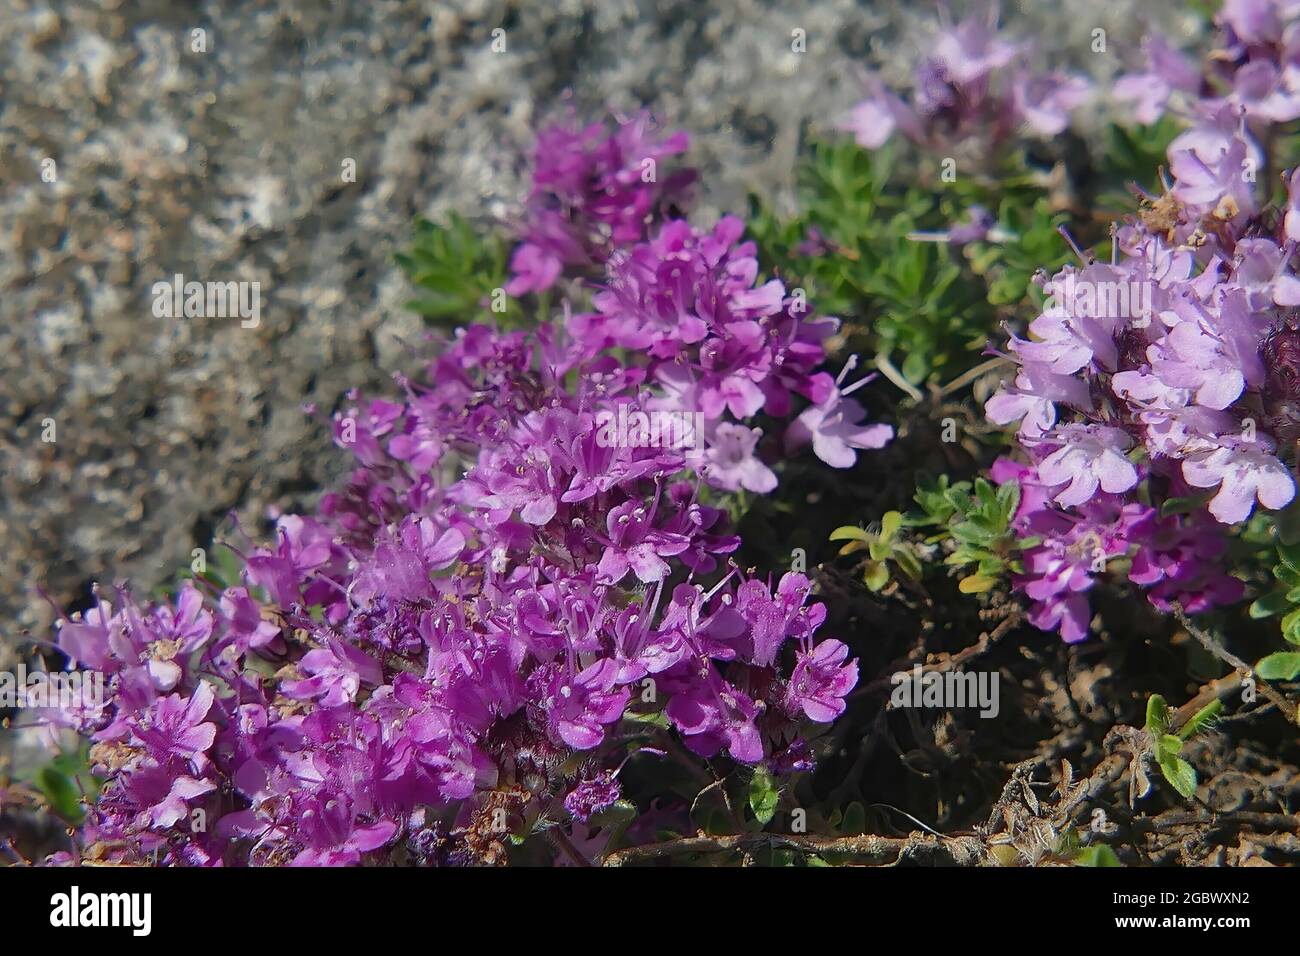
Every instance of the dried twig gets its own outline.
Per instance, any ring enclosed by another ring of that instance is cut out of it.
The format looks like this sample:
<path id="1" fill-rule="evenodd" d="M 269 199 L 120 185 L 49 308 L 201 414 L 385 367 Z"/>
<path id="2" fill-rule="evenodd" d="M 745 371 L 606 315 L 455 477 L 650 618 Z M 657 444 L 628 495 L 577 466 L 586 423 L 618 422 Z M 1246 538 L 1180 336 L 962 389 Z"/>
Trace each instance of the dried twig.
<path id="1" fill-rule="evenodd" d="M 942 656 L 940 660 L 934 663 L 922 665 L 922 673 L 934 673 L 941 674 L 960 668 L 973 659 L 987 652 L 1003 637 L 1020 623 L 1023 613 L 1018 606 L 1012 609 L 1011 613 L 990 631 L 983 631 L 976 642 L 956 653 Z M 852 692 L 851 699 L 867 696 L 889 690 L 894 684 L 893 677 L 900 662 L 896 661 L 889 672 Z"/>
<path id="2" fill-rule="evenodd" d="M 982 862 L 988 850 L 978 837 L 966 836 L 940 838 L 918 833 L 905 837 L 887 837 L 872 835 L 833 837 L 806 835 L 786 835 L 761 832 L 735 835 L 712 836 L 703 834 L 623 849 L 610 854 L 602 861 L 606 867 L 667 860 L 694 853 L 733 852 L 746 853 L 762 849 L 787 849 L 816 854 L 843 854 L 864 865 L 886 865 L 895 863 L 908 854 L 922 849 L 941 855 L 954 865 L 969 865 Z"/>
<path id="3" fill-rule="evenodd" d="M 1171 605 L 1179 622 L 1189 634 L 1197 640 L 1209 653 L 1235 669 L 1244 679 L 1245 675 L 1251 675 L 1263 695 L 1280 709 L 1290 722 L 1300 725 L 1300 708 L 1254 673 L 1252 666 L 1228 650 L 1210 635 L 1193 623 L 1179 604 L 1175 602 Z"/>

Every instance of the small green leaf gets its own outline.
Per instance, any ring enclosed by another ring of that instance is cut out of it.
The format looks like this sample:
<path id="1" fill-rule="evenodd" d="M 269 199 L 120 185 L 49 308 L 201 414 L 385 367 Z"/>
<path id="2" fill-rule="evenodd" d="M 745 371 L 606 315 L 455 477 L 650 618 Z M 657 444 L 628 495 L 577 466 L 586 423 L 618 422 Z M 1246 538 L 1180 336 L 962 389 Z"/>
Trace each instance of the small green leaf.
<path id="1" fill-rule="evenodd" d="M 72 779 L 66 774 L 52 765 L 46 765 L 39 770 L 36 776 L 36 785 L 49 804 L 54 813 L 63 819 L 74 824 L 80 823 L 84 815 L 80 800 L 80 795 Z"/>
<path id="2" fill-rule="evenodd" d="M 843 819 L 838 829 L 841 834 L 862 834 L 866 832 L 866 810 L 862 803 L 854 801 L 845 808 Z"/>
<path id="3" fill-rule="evenodd" d="M 611 842 L 638 817 L 638 811 L 636 805 L 626 800 L 620 800 L 615 803 L 592 815 L 589 822 L 593 828 L 600 828 L 611 832 Z"/>
<path id="4" fill-rule="evenodd" d="M 1195 770 L 1187 761 L 1177 757 L 1170 757 L 1159 762 L 1162 774 L 1174 789 L 1186 799 L 1191 799 L 1196 790 L 1197 778 Z"/>
<path id="5" fill-rule="evenodd" d="M 1210 726 L 1222 710 L 1223 706 L 1222 702 L 1216 699 L 1198 711 L 1177 733 L 1177 737 L 1184 741 L 1188 740 L 1196 734 Z"/>
<path id="6" fill-rule="evenodd" d="M 779 794 L 772 776 L 767 770 L 760 767 L 756 769 L 750 781 L 748 797 L 750 807 L 755 817 L 761 824 L 765 825 L 770 822 L 776 811 L 779 801 Z"/>
<path id="7" fill-rule="evenodd" d="M 1148 702 L 1145 727 L 1156 739 L 1167 731 L 1169 717 L 1167 705 L 1163 697 L 1159 695 L 1152 695 Z"/>
<path id="8" fill-rule="evenodd" d="M 893 555 L 894 560 L 902 571 L 911 579 L 915 581 L 921 579 L 923 572 L 923 568 L 920 561 L 911 550 L 897 550 Z"/>
<path id="9" fill-rule="evenodd" d="M 1288 599 L 1287 593 L 1283 591 L 1276 591 L 1262 596 L 1251 604 L 1249 608 L 1249 614 L 1252 619 L 1260 619 L 1270 617 L 1285 612 L 1291 607 L 1291 603 Z"/>
<path id="10" fill-rule="evenodd" d="M 891 578 L 886 563 L 875 561 L 868 561 L 864 570 L 863 580 L 865 585 L 873 592 L 878 591 L 885 587 Z"/>
<path id="11" fill-rule="evenodd" d="M 1074 858 L 1075 865 L 1090 867 L 1122 867 L 1122 864 L 1112 848 L 1104 844 L 1082 848 Z"/>
<path id="12" fill-rule="evenodd" d="M 969 594 L 986 592 L 998 584 L 998 578 L 987 575 L 973 574 L 962 578 L 958 585 L 960 593 Z"/>
<path id="13" fill-rule="evenodd" d="M 1300 674 L 1300 652 L 1276 652 L 1265 657 L 1257 663 L 1255 669 L 1258 676 L 1266 680 L 1277 680 L 1288 681 L 1296 679 Z"/>
<path id="14" fill-rule="evenodd" d="M 1297 608 L 1284 616 L 1280 624 L 1283 637 L 1288 643 L 1296 644 L 1300 644 L 1300 608 Z"/>

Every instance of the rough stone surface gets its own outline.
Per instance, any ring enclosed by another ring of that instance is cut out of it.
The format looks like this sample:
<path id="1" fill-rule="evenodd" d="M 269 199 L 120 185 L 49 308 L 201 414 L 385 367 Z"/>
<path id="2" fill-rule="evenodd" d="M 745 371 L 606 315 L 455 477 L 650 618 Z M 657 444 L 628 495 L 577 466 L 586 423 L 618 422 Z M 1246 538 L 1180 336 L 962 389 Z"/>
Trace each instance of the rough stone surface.
<path id="1" fill-rule="evenodd" d="M 348 387 L 385 388 L 390 372 L 415 366 L 421 325 L 400 307 L 410 292 L 390 255 L 407 240 L 412 216 L 455 209 L 480 217 L 505 217 L 523 193 L 526 154 L 536 122 L 560 109 L 566 89 L 580 110 L 652 106 L 661 118 L 695 135 L 692 160 L 704 170 L 703 217 L 738 203 L 750 188 L 790 196 L 792 161 L 809 126 L 826 125 L 855 101 L 864 67 L 905 74 L 922 48 L 929 6 L 832 0 L 807 4 L 610 0 L 507 3 L 479 0 L 175 3 L 170 0 L 36 3 L 6 0 L 0 37 L 0 655 L 28 628 L 42 635 L 52 615 L 36 586 L 66 607 L 85 599 L 90 581 L 130 580 L 142 590 L 170 578 L 231 508 L 253 527 L 269 506 L 302 507 L 345 463 L 318 422 L 299 410 L 309 400 L 328 412 Z M 1004 20 L 1055 60 L 1104 76 L 1137 47 L 1140 16 L 1169 26 L 1166 1 L 1003 3 Z M 179 272 L 188 280 L 261 282 L 261 327 L 248 330 L 232 319 L 160 319 L 153 316 L 151 286 Z M 1091 29 L 1107 28 L 1112 55 L 1089 53 Z M 794 28 L 807 30 L 807 54 L 789 49 Z M 491 30 L 506 30 L 507 52 L 490 51 Z M 342 183 L 343 159 L 356 159 L 357 183 Z M 191 49 L 195 28 L 206 30 L 206 53 Z M 56 162 L 56 182 L 40 179 L 45 158 Z M 50 420 L 57 441 L 40 441 Z"/>

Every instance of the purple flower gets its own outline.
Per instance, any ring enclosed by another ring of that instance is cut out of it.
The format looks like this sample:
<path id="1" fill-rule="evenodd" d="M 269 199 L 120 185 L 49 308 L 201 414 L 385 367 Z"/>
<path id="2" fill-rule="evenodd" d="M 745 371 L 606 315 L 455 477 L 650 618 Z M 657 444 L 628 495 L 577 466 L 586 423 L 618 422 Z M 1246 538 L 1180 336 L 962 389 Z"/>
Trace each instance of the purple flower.
<path id="1" fill-rule="evenodd" d="M 1079 77 L 1074 77 L 1059 73 L 1037 76 L 1022 76 L 1015 85 L 1016 104 L 1026 123 L 1034 132 L 1046 137 L 1057 136 L 1067 128 L 1071 113 L 1088 99 L 1092 92 L 1091 84 Z"/>
<path id="2" fill-rule="evenodd" d="M 1265 507 L 1276 510 L 1287 506 L 1295 496 L 1295 482 L 1290 472 L 1272 453 L 1272 448 L 1261 439 L 1254 442 L 1226 438 L 1221 445 L 1208 447 L 1205 451 L 1193 454 L 1183 461 L 1182 474 L 1189 484 L 1198 488 L 1219 488 L 1208 506 L 1210 513 L 1221 522 L 1231 524 L 1243 521 L 1251 515 L 1256 499 Z"/>
<path id="3" fill-rule="evenodd" d="M 176 694 L 159 698 L 133 729 L 133 737 L 160 763 L 173 756 L 189 762 L 200 773 L 208 763 L 206 753 L 213 745 L 216 735 L 216 723 L 204 722 L 215 700 L 211 684 L 201 681 L 188 699 Z"/>
<path id="4" fill-rule="evenodd" d="M 1231 30 L 1238 40 L 1248 44 L 1265 44 L 1277 42 L 1281 36 L 1282 23 L 1278 3 L 1274 0 L 1225 0 L 1217 19 Z"/>
<path id="5" fill-rule="evenodd" d="M 1111 493 L 1123 492 L 1132 488 L 1138 481 L 1137 470 L 1124 454 L 1133 443 L 1122 430 L 1103 426 L 1070 424 L 1061 426 L 1046 435 L 1045 440 L 1060 446 L 1043 460 L 1038 467 L 1039 478 L 1048 486 L 1068 485 L 1055 495 L 1055 501 L 1064 506 L 1074 506 L 1089 500 L 1099 489 Z"/>
<path id="6" fill-rule="evenodd" d="M 739 425 L 724 423 L 716 427 L 705 457 L 704 473 L 711 485 L 733 492 L 741 488 L 761 494 L 773 491 L 777 484 L 776 476 L 754 453 L 761 434 L 761 429 L 749 429 Z"/>
<path id="7" fill-rule="evenodd" d="M 856 660 L 845 663 L 850 649 L 841 642 L 831 638 L 820 642 L 809 652 L 799 651 L 786 696 L 786 705 L 792 712 L 801 711 L 808 719 L 822 723 L 831 722 L 844 712 L 846 705 L 844 699 L 857 683 L 858 673 Z"/>
<path id="8" fill-rule="evenodd" d="M 1149 69 L 1138 73 L 1122 76 L 1113 84 L 1112 91 L 1117 100 L 1135 103 L 1134 114 L 1139 124 L 1155 124 L 1166 111 L 1170 98 L 1175 92 L 1194 93 L 1200 84 L 1200 73 L 1182 54 L 1173 49 L 1163 37 L 1154 34 L 1143 38 L 1142 47 Z"/>
<path id="9" fill-rule="evenodd" d="M 60 628 L 59 645 L 79 663 L 111 674 L 109 696 L 100 712 L 51 716 L 90 734 L 103 787 L 78 842 L 116 863 L 141 864 L 165 846 L 165 862 L 192 865 L 343 865 L 399 862 L 412 847 L 418 862 L 489 862 L 465 828 L 491 802 L 514 793 L 565 794 L 575 846 L 595 845 L 581 822 L 618 798 L 617 770 L 628 741 L 610 733 L 636 693 L 669 719 L 655 734 L 677 733 L 695 754 L 802 769 L 807 756 L 769 754 L 797 737 L 799 715 L 833 710 L 853 665 L 809 663 L 838 642 L 812 643 L 826 615 L 805 575 L 790 573 L 772 586 L 721 566 L 741 546 L 729 523 L 736 490 L 766 494 L 777 478 L 757 453 L 760 433 L 780 442 L 789 419 L 805 401 L 823 412 L 814 443 L 847 454 L 885 442 L 889 428 L 858 425 L 862 413 L 821 365 L 838 320 L 814 316 L 780 279 L 761 281 L 756 248 L 734 216 L 705 231 L 673 217 L 686 179 L 657 167 L 685 147 L 685 137 L 660 138 L 637 118 L 616 129 L 561 127 L 542 136 L 512 281 L 516 294 L 580 276 L 593 283 L 593 312 L 542 318 L 525 332 L 474 324 L 442 338 L 424 376 L 399 379 L 402 401 L 361 400 L 332 421 L 337 443 L 356 457 L 355 466 L 309 516 L 281 516 L 271 546 L 251 548 L 244 583 L 211 600 L 191 585 L 160 606 L 139 606 L 125 589 Z M 628 411 L 659 416 L 685 412 L 710 443 L 703 451 L 609 436 L 598 423 Z M 786 705 L 792 638 L 804 703 Z M 199 806 L 216 817 L 205 833 L 178 825 Z M 427 825 L 432 812 L 448 830 Z"/>
<path id="10" fill-rule="evenodd" d="M 687 746 L 700 756 L 711 757 L 725 746 L 733 758 L 744 763 L 757 763 L 762 759 L 764 751 L 762 738 L 755 721 L 760 709 L 753 699 L 717 676 L 711 669 L 708 680 L 692 684 L 691 688 L 674 693 L 666 709 L 666 714 L 683 736 Z"/>
<path id="11" fill-rule="evenodd" d="M 614 250 L 644 238 L 646 224 L 686 198 L 686 189 L 696 176 L 690 169 L 673 172 L 659 169 L 660 163 L 687 150 L 688 138 L 682 131 L 657 140 L 648 114 L 620 120 L 611 136 L 602 123 L 582 127 L 557 123 L 540 132 L 535 150 L 532 191 L 529 197 L 524 240 L 511 256 L 510 269 L 513 275 L 505 290 L 512 296 L 544 291 L 556 283 L 566 268 L 586 269 L 604 262 Z"/>
<path id="12" fill-rule="evenodd" d="M 1262 154 L 1245 129 L 1244 120 L 1228 105 L 1212 121 L 1192 128 L 1176 137 L 1169 146 L 1170 169 L 1177 180 L 1170 193 L 1194 216 L 1212 215 L 1228 221 L 1239 221 L 1256 211 L 1252 170 L 1262 169 Z"/>
<path id="13" fill-rule="evenodd" d="M 653 513 L 638 501 L 628 501 L 610 511 L 607 520 L 609 541 L 600 560 L 598 570 L 601 578 L 610 583 L 619 583 L 630 570 L 643 582 L 650 583 L 664 579 L 670 568 L 663 559 L 682 553 L 689 545 L 689 539 L 685 535 L 657 530 L 652 525 Z"/>
<path id="14" fill-rule="evenodd" d="M 788 451 L 811 442 L 814 452 L 823 462 L 837 468 L 851 468 L 856 460 L 856 450 L 882 448 L 894 435 L 892 427 L 884 424 L 868 425 L 860 423 L 866 413 L 862 406 L 837 389 L 824 402 L 810 406 L 791 424 L 786 433 L 786 446 Z"/>
<path id="15" fill-rule="evenodd" d="M 590 778 L 584 779 L 565 796 L 564 805 L 567 811 L 576 819 L 583 823 L 587 823 L 591 816 L 611 806 L 619 800 L 621 795 L 620 785 L 611 772 L 605 771 Z"/>
<path id="16" fill-rule="evenodd" d="M 900 128 L 912 138 L 919 139 L 922 135 L 919 121 L 910 109 L 896 96 L 888 91 L 880 80 L 873 78 L 870 84 L 870 95 L 854 107 L 848 117 L 838 127 L 852 133 L 857 143 L 865 149 L 872 150 L 880 148 L 892 135 L 895 130 Z"/>
<path id="17" fill-rule="evenodd" d="M 377 684 L 382 681 L 382 672 L 378 663 L 363 652 L 336 638 L 331 638 L 327 647 L 310 650 L 298 663 L 298 667 L 307 677 L 301 680 L 289 680 L 281 685 L 286 696 L 297 699 L 319 698 L 325 707 L 338 706 L 355 698 L 363 682 Z"/>
<path id="18" fill-rule="evenodd" d="M 558 666 L 535 672 L 534 681 L 540 689 L 540 706 L 546 716 L 547 726 L 553 738 L 579 750 L 588 750 L 600 744 L 604 737 L 604 726 L 619 719 L 630 697 L 628 689 L 613 687 L 619 669 L 612 660 L 604 659 L 594 663 L 575 675 Z"/>
<path id="19" fill-rule="evenodd" d="M 360 861 L 362 854 L 376 850 L 390 842 L 398 831 L 397 824 L 387 819 L 361 825 L 353 814 L 350 801 L 346 796 L 326 794 L 313 800 L 302 812 L 298 829 L 306 846 L 291 861 L 291 866 L 333 866 L 354 864 Z"/>

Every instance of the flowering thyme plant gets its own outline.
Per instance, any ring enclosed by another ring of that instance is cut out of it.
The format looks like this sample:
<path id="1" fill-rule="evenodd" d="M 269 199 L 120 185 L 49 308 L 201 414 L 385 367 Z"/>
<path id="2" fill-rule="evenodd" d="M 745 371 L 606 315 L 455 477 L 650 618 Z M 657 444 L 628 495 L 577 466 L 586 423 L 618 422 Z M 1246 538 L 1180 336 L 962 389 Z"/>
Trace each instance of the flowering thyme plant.
<path id="1" fill-rule="evenodd" d="M 649 194 L 621 175 L 644 144 L 638 119 L 590 153 L 569 150 L 564 130 L 544 132 L 540 147 L 557 152 L 538 168 L 537 190 L 562 192 L 585 219 L 583 257 L 546 244 L 552 208 L 539 208 L 513 260 L 517 283 L 535 290 L 605 254 L 609 272 L 591 297 L 592 308 L 510 333 L 470 324 L 442 343 L 424 384 L 401 378 L 405 400 L 361 399 L 333 416 L 334 440 L 358 459 L 350 478 L 310 515 L 281 516 L 274 545 L 249 552 L 239 581 L 205 596 L 204 581 L 184 584 L 173 602 L 143 607 L 123 590 L 59 628 L 58 645 L 76 664 L 110 674 L 112 693 L 101 712 L 50 715 L 92 739 L 91 763 L 106 783 L 80 834 L 86 859 L 191 864 L 350 864 L 368 858 L 425 862 L 503 862 L 511 839 L 558 828 L 570 856 L 603 853 L 614 831 L 587 826 L 620 801 L 619 771 L 630 755 L 667 760 L 721 757 L 777 775 L 812 766 L 815 729 L 840 715 L 858 674 L 844 643 L 817 635 L 826 613 L 804 574 L 759 575 L 730 561 L 739 544 L 724 511 L 728 493 L 773 491 L 778 457 L 809 445 L 833 467 L 848 467 L 859 449 L 883 446 L 891 429 L 860 424 L 863 411 L 820 366 L 835 320 L 815 316 L 777 280 L 757 284 L 758 265 L 738 219 L 727 217 L 707 231 L 673 219 L 639 242 Z M 701 431 L 676 444 L 608 430 L 617 415 L 640 422 L 689 410 Z M 578 202 L 575 182 L 596 190 Z"/>
<path id="2" fill-rule="evenodd" d="M 1295 355 L 1300 336 L 1294 313 L 1300 298 L 1290 211 L 1296 204 L 1296 179 L 1290 178 L 1284 207 L 1272 207 L 1256 182 L 1268 159 L 1257 137 L 1278 117 L 1241 99 L 1241 81 L 1228 96 L 1216 96 L 1176 71 L 1161 71 L 1187 92 L 1202 91 L 1188 106 L 1195 123 L 1169 144 L 1170 173 L 1163 195 L 1145 197 L 1141 213 L 1114 231 L 1111 261 L 1065 267 L 1042 283 L 1048 299 L 1025 339 L 1013 334 L 1009 346 L 1018 374 L 986 406 L 989 418 L 999 424 L 1019 422 L 1018 438 L 1033 464 L 1025 474 L 1042 493 L 1025 499 L 1042 518 L 1022 514 L 1020 521 L 1042 541 L 1027 557 L 1027 574 L 1017 583 L 1035 603 L 1033 622 L 1075 641 L 1087 635 L 1085 591 L 1110 559 L 1138 548 L 1129 581 L 1152 588 L 1152 601 L 1166 609 L 1174 599 L 1189 612 L 1233 602 L 1245 592 L 1241 582 L 1221 571 L 1225 527 L 1246 521 L 1256 507 L 1281 510 L 1295 498 L 1294 447 L 1300 433 Z M 1229 4 L 1220 17 L 1241 70 L 1264 69 L 1278 53 L 1284 29 L 1263 14 L 1282 14 L 1267 4 Z M 1147 43 L 1154 62 L 1173 54 L 1156 38 Z M 1163 107 L 1170 90 L 1148 83 Z M 1123 98 L 1139 84 L 1125 82 L 1116 91 Z"/>
<path id="3" fill-rule="evenodd" d="M 1281 0 L 1227 0 L 1204 67 L 1161 34 L 1091 49 L 1126 65 L 1110 88 L 1043 65 L 1042 52 L 979 17 L 939 24 L 908 92 L 876 80 L 845 123 L 827 114 L 798 176 L 798 208 L 755 195 L 747 217 L 686 218 L 696 173 L 682 163 L 688 136 L 656 127 L 647 112 L 582 126 L 571 113 L 539 134 L 519 218 L 499 235 L 458 216 L 441 226 L 419 219 L 414 246 L 397 260 L 424 296 L 410 305 L 432 325 L 430 360 L 384 396 L 351 392 L 326 422 L 352 470 L 306 513 L 281 514 L 260 541 L 238 533 L 174 590 L 146 603 L 125 586 L 95 589 L 92 606 L 59 622 L 56 646 L 71 667 L 107 676 L 106 696 L 37 712 L 65 750 L 32 781 L 72 837 L 48 862 L 218 866 L 914 862 L 993 865 L 1245 862 L 1295 857 L 1293 815 L 1257 809 L 1285 805 L 1295 766 L 1296 682 L 1300 677 L 1300 510 L 1294 481 L 1300 429 L 1300 180 L 1299 5 Z M 1241 828 L 1182 810 L 1225 793 L 1253 809 Z"/>

